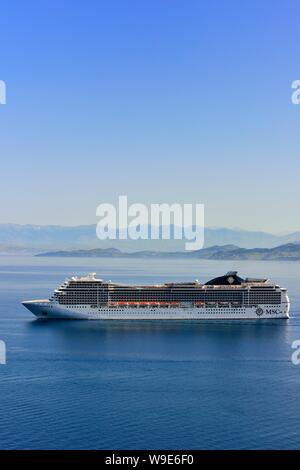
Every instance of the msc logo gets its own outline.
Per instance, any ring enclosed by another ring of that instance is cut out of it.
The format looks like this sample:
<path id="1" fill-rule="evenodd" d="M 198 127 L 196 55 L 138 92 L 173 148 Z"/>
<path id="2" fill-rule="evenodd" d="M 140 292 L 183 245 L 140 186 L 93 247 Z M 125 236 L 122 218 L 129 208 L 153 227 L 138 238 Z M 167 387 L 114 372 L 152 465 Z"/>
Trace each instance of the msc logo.
<path id="1" fill-rule="evenodd" d="M 257 308 L 256 310 L 256 314 L 257 316 L 261 316 L 265 313 L 267 315 L 280 315 L 282 313 L 281 310 L 277 309 L 265 309 L 265 311 L 261 308 Z"/>
<path id="2" fill-rule="evenodd" d="M 271 315 L 278 315 L 282 313 L 280 310 L 276 309 L 266 309 L 266 314 Z"/>

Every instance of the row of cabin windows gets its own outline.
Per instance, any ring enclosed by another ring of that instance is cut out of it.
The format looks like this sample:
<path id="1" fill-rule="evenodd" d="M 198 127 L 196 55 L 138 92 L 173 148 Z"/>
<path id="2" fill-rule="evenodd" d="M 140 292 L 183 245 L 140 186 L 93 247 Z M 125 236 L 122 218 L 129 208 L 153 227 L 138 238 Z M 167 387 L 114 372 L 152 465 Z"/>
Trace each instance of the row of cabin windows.
<path id="1" fill-rule="evenodd" d="M 234 295 L 233 293 L 214 295 L 215 294 L 203 295 L 155 295 L 157 296 L 149 295 L 131 295 L 119 295 L 101 296 L 89 293 L 79 293 L 77 294 L 68 294 L 59 296 L 60 300 L 69 300 L 84 299 L 92 301 L 95 300 L 100 301 L 107 301 L 108 299 L 115 302 L 122 301 L 199 301 L 227 301 L 240 302 L 244 301 L 257 302 L 262 302 L 266 303 L 271 302 L 281 302 L 281 293 L 274 293 L 270 295 L 261 295 L 257 294 L 249 295 Z"/>

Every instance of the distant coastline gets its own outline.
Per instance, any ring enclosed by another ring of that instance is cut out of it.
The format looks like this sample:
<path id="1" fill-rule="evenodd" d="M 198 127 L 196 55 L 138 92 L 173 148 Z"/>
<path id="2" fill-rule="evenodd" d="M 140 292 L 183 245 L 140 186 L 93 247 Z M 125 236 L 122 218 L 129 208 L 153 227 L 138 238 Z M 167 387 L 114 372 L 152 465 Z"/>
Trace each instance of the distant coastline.
<path id="1" fill-rule="evenodd" d="M 300 243 L 290 243 L 272 248 L 255 248 L 249 249 L 243 248 L 233 245 L 214 246 L 195 251 L 170 252 L 150 251 L 123 252 L 119 249 L 113 248 L 102 249 L 98 248 L 94 249 L 66 250 L 42 252 L 34 255 L 38 257 L 72 257 L 76 258 L 80 257 L 99 258 L 150 258 L 154 259 L 161 258 L 175 259 L 179 258 L 194 259 L 229 260 L 274 260 L 278 261 L 283 260 L 300 261 Z"/>
<path id="2" fill-rule="evenodd" d="M 22 250 L 33 250 L 37 252 L 59 250 L 75 250 L 100 248 L 104 249 L 113 247 L 125 252 L 142 251 L 184 251 L 185 240 L 175 239 L 175 226 L 170 226 L 170 239 L 144 240 L 119 239 L 118 234 L 116 239 L 99 240 L 96 235 L 96 225 L 63 226 L 47 225 L 40 225 L 0 224 L 0 252 L 18 252 Z M 300 231 L 283 234 L 274 234 L 261 231 L 255 231 L 221 227 L 215 228 L 205 226 L 205 247 L 232 245 L 236 247 L 251 249 L 256 248 L 272 248 L 291 243 L 300 243 Z M 146 226 L 147 233 L 152 231 L 151 226 Z M 160 226 L 159 230 L 160 234 L 164 228 Z"/>
<path id="3" fill-rule="evenodd" d="M 130 240 L 109 239 L 103 240 L 96 239 L 96 225 L 66 226 L 38 225 L 0 224 L 0 255 L 7 256 L 81 257 L 132 258 L 172 258 L 232 260 L 287 260 L 296 261 L 300 260 L 300 231 L 286 234 L 272 234 L 264 232 L 248 231 L 239 229 L 219 228 L 205 228 L 205 248 L 194 252 L 184 250 L 184 240 L 177 240 L 174 236 L 174 227 L 172 227 L 170 240 Z"/>

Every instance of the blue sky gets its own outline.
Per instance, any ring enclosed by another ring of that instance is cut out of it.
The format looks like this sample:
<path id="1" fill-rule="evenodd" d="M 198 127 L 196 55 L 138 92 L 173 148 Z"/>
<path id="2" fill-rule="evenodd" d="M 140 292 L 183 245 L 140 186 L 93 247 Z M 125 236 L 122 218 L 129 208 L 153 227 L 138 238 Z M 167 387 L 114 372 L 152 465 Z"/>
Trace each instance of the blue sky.
<path id="1" fill-rule="evenodd" d="M 102 202 L 116 202 L 120 194 L 128 194 L 129 202 L 154 203 L 162 202 L 205 203 L 207 225 L 282 232 L 300 229 L 300 222 L 297 216 L 300 197 L 299 173 L 300 168 L 299 143 L 300 107 L 291 103 L 291 82 L 300 78 L 299 54 L 300 50 L 299 1 L 253 0 L 204 1 L 176 0 L 84 0 L 3 0 L 1 4 L 0 29 L 0 78 L 7 84 L 7 104 L 0 107 L 1 204 L 0 223 L 72 224 L 97 223 L 95 215 L 96 206 Z"/>

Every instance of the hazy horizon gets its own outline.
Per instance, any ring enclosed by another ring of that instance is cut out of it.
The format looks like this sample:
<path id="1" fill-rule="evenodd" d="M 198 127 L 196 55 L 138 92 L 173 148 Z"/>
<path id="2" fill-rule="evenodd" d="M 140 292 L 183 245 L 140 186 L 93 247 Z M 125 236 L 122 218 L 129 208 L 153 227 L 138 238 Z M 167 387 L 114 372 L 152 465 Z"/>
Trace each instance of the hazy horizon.
<path id="1" fill-rule="evenodd" d="M 298 232 L 300 232 L 300 229 L 291 231 L 287 230 L 278 232 L 274 232 L 262 230 L 253 230 L 236 226 L 227 227 L 225 226 L 205 226 L 205 230 L 227 230 L 231 231 L 252 232 L 258 233 L 260 232 L 276 236 L 282 236 Z M 71 228 L 92 226 L 96 226 L 98 222 L 90 223 L 65 224 L 58 224 L 52 223 L 54 224 L 42 223 L 43 224 L 37 223 L 28 223 L 6 222 L 0 222 L 0 226 L 7 225 L 15 225 L 23 227 L 27 226 L 42 227 L 52 227 Z M 147 224 L 150 226 L 152 224 Z M 171 223 L 171 228 L 173 225 Z"/>

